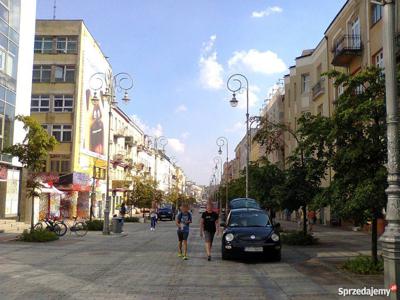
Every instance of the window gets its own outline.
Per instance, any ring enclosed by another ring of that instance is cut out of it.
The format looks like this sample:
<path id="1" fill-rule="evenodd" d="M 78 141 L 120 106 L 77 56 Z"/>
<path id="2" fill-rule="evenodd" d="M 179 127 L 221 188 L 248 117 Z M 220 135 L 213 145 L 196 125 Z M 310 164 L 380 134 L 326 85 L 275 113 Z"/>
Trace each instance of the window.
<path id="1" fill-rule="evenodd" d="M 302 93 L 308 93 L 309 91 L 310 79 L 310 75 L 308 74 L 303 74 L 301 75 L 302 87 Z"/>
<path id="2" fill-rule="evenodd" d="M 50 171 L 52 172 L 64 174 L 70 172 L 70 161 L 68 160 L 51 160 L 50 163 Z"/>
<path id="3" fill-rule="evenodd" d="M 382 6 L 377 4 L 372 4 L 372 24 L 374 24 L 378 22 L 382 17 Z"/>
<path id="4" fill-rule="evenodd" d="M 42 128 L 46 131 L 48 131 L 48 125 L 46 124 L 41 124 Z"/>
<path id="5" fill-rule="evenodd" d="M 57 37 L 57 52 L 60 53 L 76 53 L 77 51 L 77 38 L 75 37 Z"/>
<path id="6" fill-rule="evenodd" d="M 4 6 L 0 4 L 0 17 L 5 21 L 8 23 L 9 21 L 9 13 L 8 9 Z"/>
<path id="7" fill-rule="evenodd" d="M 50 109 L 50 96 L 48 95 L 32 95 L 31 104 L 31 112 L 48 112 Z"/>
<path id="8" fill-rule="evenodd" d="M 53 41 L 52 37 L 47 37 L 37 36 L 35 37 L 34 52 L 37 53 L 52 53 L 53 49 Z"/>
<path id="9" fill-rule="evenodd" d="M 52 135 L 60 142 L 70 142 L 72 139 L 72 126 L 70 125 L 53 125 L 52 128 Z"/>
<path id="10" fill-rule="evenodd" d="M 374 60 L 375 66 L 382 69 L 384 68 L 384 62 L 383 55 L 383 51 L 381 50 L 380 52 L 375 55 Z"/>
<path id="11" fill-rule="evenodd" d="M 4 50 L 0 49 L 0 71 L 3 71 L 4 73 L 5 69 L 6 63 L 5 64 L 6 58 L 6 52 Z"/>
<path id="12" fill-rule="evenodd" d="M 75 76 L 75 67 L 73 66 L 56 66 L 55 69 L 55 81 L 58 82 L 74 82 Z"/>
<path id="13" fill-rule="evenodd" d="M 54 111 L 57 112 L 72 112 L 73 110 L 73 96 L 71 95 L 55 95 L 54 98 Z"/>
<path id="14" fill-rule="evenodd" d="M 322 116 L 323 114 L 323 104 L 320 104 L 317 108 L 317 115 L 318 115 Z"/>
<path id="15" fill-rule="evenodd" d="M 33 82 L 50 82 L 51 76 L 51 66 L 49 66 L 37 65 L 33 67 Z"/>
<path id="16" fill-rule="evenodd" d="M 337 94 L 338 98 L 342 95 L 344 91 L 344 87 L 343 84 L 340 84 L 337 88 Z"/>

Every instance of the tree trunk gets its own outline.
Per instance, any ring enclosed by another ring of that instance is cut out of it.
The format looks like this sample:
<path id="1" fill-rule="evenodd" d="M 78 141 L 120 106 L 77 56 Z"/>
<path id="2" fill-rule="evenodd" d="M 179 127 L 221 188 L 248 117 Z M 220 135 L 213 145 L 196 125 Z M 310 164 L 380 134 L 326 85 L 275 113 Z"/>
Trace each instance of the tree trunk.
<path id="1" fill-rule="evenodd" d="M 371 235 L 371 240 L 372 244 L 371 253 L 372 259 L 374 264 L 376 264 L 378 260 L 377 249 L 378 240 L 377 227 L 377 217 L 375 213 L 374 213 L 372 218 Z"/>
<path id="2" fill-rule="evenodd" d="M 34 206 L 35 198 L 34 194 L 35 194 L 33 189 L 31 203 L 32 207 L 31 208 L 31 232 L 33 232 L 34 228 L 34 209 L 35 211 Z"/>
<path id="3" fill-rule="evenodd" d="M 307 213 L 306 206 L 307 205 L 303 205 L 302 207 L 303 215 L 303 234 L 306 235 L 307 233 L 307 218 L 306 211 Z"/>

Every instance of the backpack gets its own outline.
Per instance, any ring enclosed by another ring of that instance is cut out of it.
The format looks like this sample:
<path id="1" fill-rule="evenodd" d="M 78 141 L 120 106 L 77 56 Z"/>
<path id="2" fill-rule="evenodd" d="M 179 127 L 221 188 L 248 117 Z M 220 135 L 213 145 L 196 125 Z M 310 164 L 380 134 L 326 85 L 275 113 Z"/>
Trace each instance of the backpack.
<path id="1" fill-rule="evenodd" d="M 126 207 L 125 206 L 121 206 L 120 210 L 120 214 L 123 215 L 127 214 L 126 213 Z"/>

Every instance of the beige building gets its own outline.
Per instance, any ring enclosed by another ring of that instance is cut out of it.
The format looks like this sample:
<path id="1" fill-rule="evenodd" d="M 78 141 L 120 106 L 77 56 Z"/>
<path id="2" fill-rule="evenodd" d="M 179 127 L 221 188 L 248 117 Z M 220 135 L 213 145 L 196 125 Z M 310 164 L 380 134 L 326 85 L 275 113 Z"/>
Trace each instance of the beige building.
<path id="1" fill-rule="evenodd" d="M 91 82 L 91 76 L 97 72 L 107 73 L 111 71 L 111 67 L 94 38 L 90 33 L 82 20 L 37 20 L 36 25 L 35 50 L 33 72 L 33 82 L 31 106 L 31 113 L 42 125 L 47 131 L 60 142 L 49 155 L 46 169 L 41 176 L 43 182 L 53 184 L 64 193 L 62 200 L 53 199 L 53 195 L 44 195 L 40 201 L 39 206 L 40 217 L 60 214 L 64 217 L 80 216 L 85 218 L 89 216 L 90 195 L 96 194 L 92 205 L 101 207 L 105 197 L 106 187 L 105 178 L 108 132 L 108 115 L 109 107 L 107 101 L 92 101 L 93 93 Z"/>

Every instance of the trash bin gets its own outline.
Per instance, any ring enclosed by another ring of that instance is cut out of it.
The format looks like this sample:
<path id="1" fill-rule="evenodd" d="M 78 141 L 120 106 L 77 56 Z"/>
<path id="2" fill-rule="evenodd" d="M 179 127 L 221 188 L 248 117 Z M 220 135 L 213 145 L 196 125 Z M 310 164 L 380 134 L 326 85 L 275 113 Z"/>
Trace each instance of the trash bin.
<path id="1" fill-rule="evenodd" d="M 123 226 L 122 218 L 120 217 L 113 217 L 112 220 L 112 232 L 115 233 L 122 233 L 122 224 Z"/>

